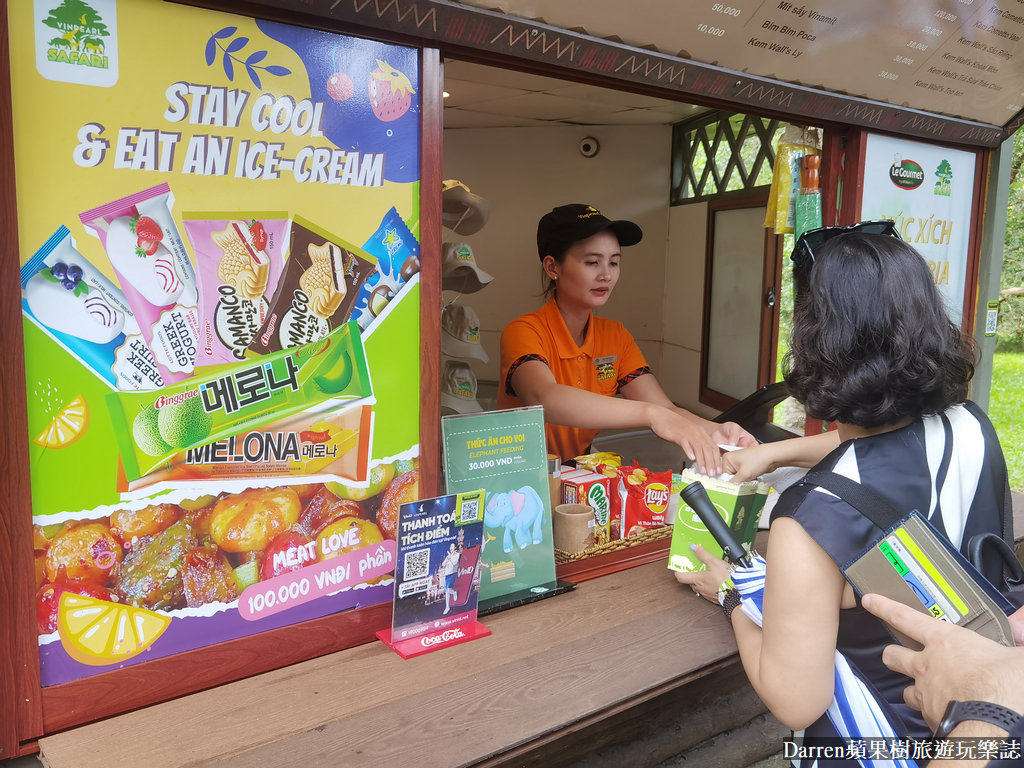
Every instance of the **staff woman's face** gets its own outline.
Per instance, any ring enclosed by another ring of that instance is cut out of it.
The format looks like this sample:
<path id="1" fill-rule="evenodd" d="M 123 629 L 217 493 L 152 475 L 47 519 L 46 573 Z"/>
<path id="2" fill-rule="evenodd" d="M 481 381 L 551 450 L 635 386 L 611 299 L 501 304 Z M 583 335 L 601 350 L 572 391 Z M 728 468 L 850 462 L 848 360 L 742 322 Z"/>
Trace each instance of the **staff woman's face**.
<path id="1" fill-rule="evenodd" d="M 602 306 L 606 303 L 619 277 L 620 247 L 617 237 L 609 230 L 604 230 L 584 240 L 576 242 L 568 250 L 562 263 L 557 263 L 552 256 L 546 256 L 543 263 L 546 274 L 556 282 L 558 302 L 569 302 L 591 309 Z"/>

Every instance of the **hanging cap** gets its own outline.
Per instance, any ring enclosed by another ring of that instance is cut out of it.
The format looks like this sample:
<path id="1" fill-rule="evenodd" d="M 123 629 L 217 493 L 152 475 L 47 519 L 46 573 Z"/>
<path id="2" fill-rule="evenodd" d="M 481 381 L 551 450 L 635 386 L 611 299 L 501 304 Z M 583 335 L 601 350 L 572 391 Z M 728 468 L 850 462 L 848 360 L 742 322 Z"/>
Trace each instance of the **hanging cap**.
<path id="1" fill-rule="evenodd" d="M 489 358 L 480 341 L 480 322 L 473 308 L 456 303 L 447 305 L 442 311 L 441 320 L 442 333 L 441 347 L 444 354 L 454 357 L 467 359 L 471 358 L 487 362 Z"/>
<path id="2" fill-rule="evenodd" d="M 466 236 L 478 232 L 487 222 L 490 210 L 489 205 L 485 199 L 471 192 L 467 186 L 458 180 L 444 180 L 442 184 L 442 224 L 458 234 Z"/>
<path id="3" fill-rule="evenodd" d="M 442 372 L 440 401 L 442 406 L 449 408 L 459 413 L 468 413 L 479 412 L 483 410 L 476 398 L 477 392 L 477 380 L 471 368 L 467 363 L 450 360 L 445 360 Z"/>
<path id="4" fill-rule="evenodd" d="M 546 256 L 576 242 L 586 239 L 608 228 L 617 236 L 620 246 L 629 246 L 638 243 L 642 238 L 642 229 L 633 222 L 622 220 L 610 220 L 593 206 L 582 204 L 570 204 L 556 207 L 542 217 L 538 223 L 537 238 L 539 256 L 541 260 Z"/>
<path id="5" fill-rule="evenodd" d="M 481 269 L 476 264 L 473 252 L 469 245 L 463 242 L 447 242 L 443 244 L 442 259 L 442 289 L 457 291 L 461 293 L 472 293 L 478 291 L 493 280 L 492 276 Z"/>

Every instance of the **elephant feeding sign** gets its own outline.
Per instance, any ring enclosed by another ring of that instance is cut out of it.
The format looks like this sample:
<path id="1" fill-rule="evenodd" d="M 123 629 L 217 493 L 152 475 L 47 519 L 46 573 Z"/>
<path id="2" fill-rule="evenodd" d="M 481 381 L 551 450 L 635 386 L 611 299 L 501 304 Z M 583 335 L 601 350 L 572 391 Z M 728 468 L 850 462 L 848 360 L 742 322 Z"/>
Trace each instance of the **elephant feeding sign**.
<path id="1" fill-rule="evenodd" d="M 447 493 L 458 493 L 482 489 L 486 491 L 480 599 L 487 600 L 553 587 L 556 582 L 543 413 L 540 406 L 484 413 L 446 416 L 441 420 Z"/>

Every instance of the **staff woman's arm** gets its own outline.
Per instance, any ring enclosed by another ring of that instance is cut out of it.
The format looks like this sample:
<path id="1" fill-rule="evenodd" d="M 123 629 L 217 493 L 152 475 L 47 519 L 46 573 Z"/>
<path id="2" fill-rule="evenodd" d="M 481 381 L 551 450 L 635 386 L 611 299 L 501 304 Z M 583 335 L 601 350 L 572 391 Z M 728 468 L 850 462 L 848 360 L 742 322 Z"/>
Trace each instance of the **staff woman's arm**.
<path id="1" fill-rule="evenodd" d="M 625 398 L 610 397 L 557 383 L 550 369 L 542 362 L 533 360 L 522 363 L 513 373 L 511 382 L 518 399 L 526 405 L 543 405 L 546 421 L 588 429 L 599 429 L 648 427 L 661 438 L 679 445 L 687 456 L 696 463 L 702 473 L 718 475 L 721 471 L 721 456 L 716 444 L 704 426 L 705 420 L 673 406 L 663 391 L 661 395 L 668 405 L 629 396 Z M 623 388 L 623 394 L 644 379 L 654 380 L 654 376 L 644 375 Z M 656 390 L 662 391 L 655 381 Z"/>

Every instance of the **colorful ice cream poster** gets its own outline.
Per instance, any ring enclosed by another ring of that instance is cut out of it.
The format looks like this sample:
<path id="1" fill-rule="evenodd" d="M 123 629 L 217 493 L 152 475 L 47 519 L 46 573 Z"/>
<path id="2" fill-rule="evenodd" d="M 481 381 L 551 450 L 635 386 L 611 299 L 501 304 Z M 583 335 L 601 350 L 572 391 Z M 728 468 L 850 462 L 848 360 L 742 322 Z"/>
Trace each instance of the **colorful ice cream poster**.
<path id="1" fill-rule="evenodd" d="M 556 583 L 543 411 L 537 406 L 484 413 L 446 416 L 442 418 L 443 459 L 447 493 L 459 493 L 480 489 L 486 490 L 480 600 L 486 600 L 551 589 Z"/>
<path id="2" fill-rule="evenodd" d="M 150 0 L 36 0 L 8 5 L 24 334 L 41 678 L 43 685 L 57 684 L 353 608 L 392 599 L 399 506 L 419 497 L 419 62 L 415 49 Z M 259 337 L 275 338 L 266 351 L 251 348 Z"/>
<path id="3" fill-rule="evenodd" d="M 485 495 L 482 490 L 415 501 L 401 505 L 399 512 L 394 606 L 391 641 L 395 642 L 447 629 L 476 619 L 481 577 L 481 552 Z"/>
<path id="4" fill-rule="evenodd" d="M 976 153 L 869 133 L 865 153 L 863 195 L 861 205 L 861 220 L 889 219 L 894 221 L 899 232 L 926 260 L 951 320 L 960 326 L 964 308 L 976 159 Z"/>

